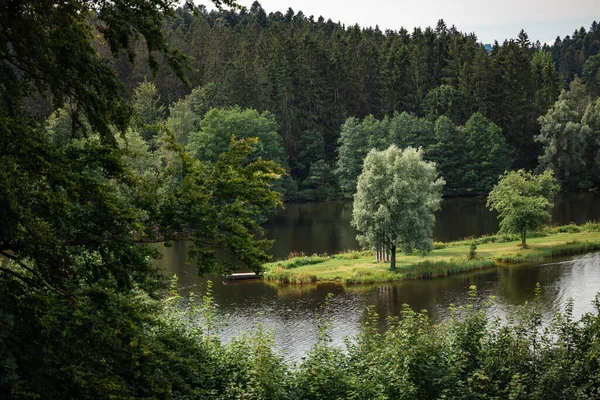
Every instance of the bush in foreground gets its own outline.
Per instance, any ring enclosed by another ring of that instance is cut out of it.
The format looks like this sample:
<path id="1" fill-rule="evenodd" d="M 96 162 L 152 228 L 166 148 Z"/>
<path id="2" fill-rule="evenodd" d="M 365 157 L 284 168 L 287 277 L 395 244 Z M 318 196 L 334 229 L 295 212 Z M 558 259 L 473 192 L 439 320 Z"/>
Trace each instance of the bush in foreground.
<path id="1" fill-rule="evenodd" d="M 404 308 L 400 316 L 388 319 L 386 331 L 381 332 L 378 315 L 369 311 L 359 334 L 340 348 L 331 344 L 326 312 L 321 316 L 318 342 L 299 364 L 287 364 L 275 348 L 273 337 L 262 329 L 224 345 L 216 336 L 217 316 L 211 297 L 183 299 L 174 292 L 161 300 L 153 300 L 141 291 L 121 296 L 96 286 L 77 294 L 75 310 L 69 301 L 48 297 L 43 304 L 29 304 L 21 310 L 44 310 L 43 314 L 18 316 L 36 322 L 35 326 L 19 327 L 23 340 L 29 340 L 27 352 L 18 353 L 6 345 L 19 321 L 4 321 L 1 340 L 0 389 L 3 398 L 19 399 L 48 398 L 81 399 L 119 398 L 210 399 L 418 399 L 442 398 L 463 399 L 503 398 L 534 399 L 595 399 L 600 395 L 600 296 L 594 302 L 595 311 L 574 322 L 571 303 L 547 325 L 543 326 L 537 299 L 503 321 L 489 319 L 473 287 L 467 307 L 453 309 L 448 321 L 434 324 L 426 313 Z"/>

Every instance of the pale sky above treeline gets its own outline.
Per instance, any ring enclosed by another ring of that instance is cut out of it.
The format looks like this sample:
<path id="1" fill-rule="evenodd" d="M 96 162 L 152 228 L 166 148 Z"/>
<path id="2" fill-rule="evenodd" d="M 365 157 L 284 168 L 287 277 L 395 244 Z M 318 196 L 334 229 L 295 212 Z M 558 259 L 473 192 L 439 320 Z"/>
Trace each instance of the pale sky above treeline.
<path id="1" fill-rule="evenodd" d="M 600 21 L 600 0 L 578 0 L 574 1 L 552 0 L 373 0 L 258 0 L 267 13 L 278 11 L 285 13 L 290 6 L 296 12 L 301 11 L 307 16 L 313 15 L 316 20 L 319 16 L 349 25 L 358 24 L 363 27 L 379 25 L 380 30 L 405 28 L 410 32 L 415 26 L 426 27 L 435 27 L 439 19 L 443 19 L 448 26 L 455 25 L 460 32 L 475 32 L 479 40 L 484 43 L 491 43 L 495 40 L 501 42 L 508 38 L 515 38 L 521 29 L 525 29 L 532 42 L 553 43 L 556 37 L 570 35 L 582 26 L 587 30 L 594 20 Z M 249 8 L 254 0 L 238 0 L 238 3 Z"/>

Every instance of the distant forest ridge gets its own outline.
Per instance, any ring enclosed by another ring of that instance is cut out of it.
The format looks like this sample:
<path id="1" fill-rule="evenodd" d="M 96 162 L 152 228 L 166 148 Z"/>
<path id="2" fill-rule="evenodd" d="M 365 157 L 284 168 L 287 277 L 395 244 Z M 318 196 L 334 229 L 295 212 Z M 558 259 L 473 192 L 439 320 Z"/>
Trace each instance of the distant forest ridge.
<path id="1" fill-rule="evenodd" d="M 156 85 L 166 119 L 178 101 L 194 102 L 192 109 L 200 119 L 210 108 L 250 108 L 274 114 L 286 153 L 286 167 L 298 186 L 302 160 L 298 159 L 303 135 L 316 131 L 322 138 L 324 146 L 324 163 L 334 171 L 338 155 L 340 128 L 350 116 L 361 119 L 370 115 L 379 120 L 404 112 L 433 121 L 444 115 L 458 126 L 463 126 L 477 111 L 499 127 L 510 149 L 512 168 L 534 169 L 543 150 L 542 144 L 534 139 L 540 132 L 539 117 L 545 114 L 576 76 L 581 78 L 590 95 L 600 95 L 600 26 L 594 21 L 588 30 L 582 27 L 550 46 L 531 42 L 526 32 L 521 31 L 515 39 L 483 46 L 474 34 L 461 32 L 441 20 L 433 27 L 382 31 L 377 28 L 350 26 L 292 11 L 268 13 L 257 1 L 248 9 L 211 11 L 200 5 L 194 12 L 179 7 L 163 28 L 169 43 L 189 56 L 189 87 L 182 83 L 165 64 L 155 77 L 143 60 L 147 56 L 144 43 L 137 43 L 138 62 L 132 65 L 125 56 L 113 61 L 117 74 L 132 92 L 141 82 L 150 81 Z"/>

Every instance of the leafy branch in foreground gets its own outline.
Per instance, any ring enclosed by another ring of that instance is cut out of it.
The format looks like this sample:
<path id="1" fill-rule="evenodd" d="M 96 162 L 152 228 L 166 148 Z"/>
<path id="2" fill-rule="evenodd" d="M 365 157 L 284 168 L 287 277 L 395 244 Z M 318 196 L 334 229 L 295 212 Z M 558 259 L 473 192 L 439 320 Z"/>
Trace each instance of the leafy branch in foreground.
<path id="1" fill-rule="evenodd" d="M 194 241 L 189 256 L 198 258 L 199 272 L 218 271 L 230 271 L 234 266 L 234 261 L 241 261 L 256 272 L 260 271 L 263 264 L 271 257 L 267 254 L 271 241 L 264 239 L 255 239 L 255 235 L 263 233 L 258 220 L 281 205 L 280 194 L 270 188 L 285 171 L 277 163 L 260 159 L 253 161 L 249 158 L 254 150 L 258 139 L 254 138 L 239 140 L 232 138 L 228 150 L 220 155 L 215 164 L 192 159 L 176 141 L 172 133 L 167 133 L 164 138 L 165 142 L 166 176 L 163 198 L 159 207 L 157 219 L 160 231 L 166 240 L 176 239 L 180 233 L 187 235 Z M 217 257 L 217 250 L 224 250 L 233 256 L 235 260 L 229 260 Z"/>

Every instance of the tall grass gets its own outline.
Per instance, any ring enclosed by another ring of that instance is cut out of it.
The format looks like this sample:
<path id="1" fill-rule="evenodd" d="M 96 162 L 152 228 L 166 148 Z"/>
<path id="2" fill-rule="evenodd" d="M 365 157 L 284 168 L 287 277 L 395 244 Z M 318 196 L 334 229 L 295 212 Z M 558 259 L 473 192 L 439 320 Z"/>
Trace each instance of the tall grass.
<path id="1" fill-rule="evenodd" d="M 305 284 L 315 282 L 317 281 L 317 276 L 313 274 L 305 273 L 299 273 L 295 271 L 290 271 L 289 269 L 285 269 L 281 266 L 277 266 L 277 268 L 269 270 L 264 273 L 264 279 L 268 280 L 273 281 L 280 284 Z"/>
<path id="2" fill-rule="evenodd" d="M 324 256 L 315 255 L 311 256 L 307 256 L 297 257 L 290 259 L 286 261 L 282 261 L 278 263 L 278 267 L 285 269 L 289 269 L 296 268 L 302 266 L 308 265 L 312 265 L 324 262 L 330 259 L 332 257 Z"/>
<path id="3" fill-rule="evenodd" d="M 424 261 L 417 264 L 415 266 L 404 271 L 405 279 L 426 279 L 458 273 L 489 268 L 495 266 L 495 262 L 491 260 L 477 259 L 470 260 L 458 259 L 459 260 L 437 261 Z"/>
<path id="4" fill-rule="evenodd" d="M 496 261 L 502 263 L 524 263 L 542 261 L 545 259 L 556 257 L 562 257 L 600 250 L 600 243 L 596 242 L 588 242 L 572 241 L 564 244 L 546 248 L 539 248 L 524 254 L 520 253 L 505 255 L 501 255 L 495 258 Z"/>

